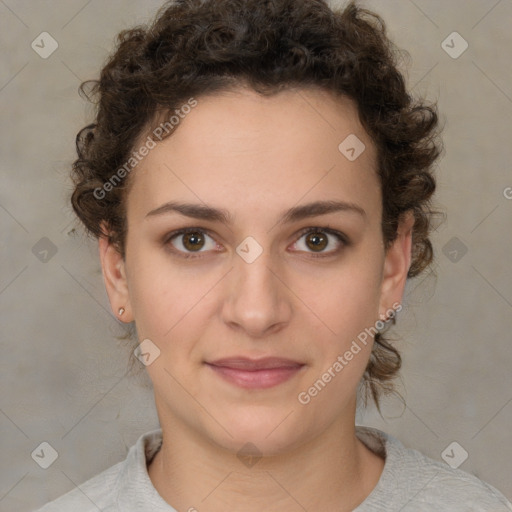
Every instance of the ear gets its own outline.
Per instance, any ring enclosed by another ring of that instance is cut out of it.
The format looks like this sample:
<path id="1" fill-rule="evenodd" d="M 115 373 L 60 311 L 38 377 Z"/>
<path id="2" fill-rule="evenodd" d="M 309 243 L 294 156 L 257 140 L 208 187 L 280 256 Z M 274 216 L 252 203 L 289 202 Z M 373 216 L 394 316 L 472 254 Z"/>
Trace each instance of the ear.
<path id="1" fill-rule="evenodd" d="M 103 278 L 111 306 L 115 317 L 124 322 L 128 323 L 133 321 L 133 316 L 129 296 L 128 286 L 126 277 L 125 262 L 116 247 L 110 243 L 106 235 L 101 235 L 98 241 L 99 252 L 102 269 Z M 107 234 L 106 224 L 102 223 L 102 232 Z M 119 308 L 124 308 L 124 312 L 121 317 L 119 313 Z"/>
<path id="2" fill-rule="evenodd" d="M 381 297 L 379 307 L 379 314 L 380 318 L 385 318 L 388 311 L 394 307 L 392 305 L 401 304 L 402 299 L 408 272 L 411 262 L 412 235 L 415 218 L 412 210 L 408 210 L 401 218 L 399 222 L 396 238 L 386 252 L 383 270 L 381 289 Z"/>

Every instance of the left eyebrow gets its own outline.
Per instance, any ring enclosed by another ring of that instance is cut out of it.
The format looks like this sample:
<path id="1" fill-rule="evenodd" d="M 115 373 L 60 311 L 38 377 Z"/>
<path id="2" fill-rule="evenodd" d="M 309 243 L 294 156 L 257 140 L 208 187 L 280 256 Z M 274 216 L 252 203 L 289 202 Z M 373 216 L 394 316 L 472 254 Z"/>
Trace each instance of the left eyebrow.
<path id="1" fill-rule="evenodd" d="M 338 212 L 356 213 L 365 220 L 367 219 L 366 211 L 358 205 L 353 203 L 341 201 L 316 201 L 309 203 L 293 207 L 286 211 L 281 215 L 279 223 L 286 224 L 312 217 Z M 233 217 L 227 210 L 208 206 L 203 204 L 183 203 L 172 201 L 162 205 L 146 214 L 145 218 L 170 213 L 175 213 L 201 220 L 219 222 L 228 225 L 232 224 Z"/>

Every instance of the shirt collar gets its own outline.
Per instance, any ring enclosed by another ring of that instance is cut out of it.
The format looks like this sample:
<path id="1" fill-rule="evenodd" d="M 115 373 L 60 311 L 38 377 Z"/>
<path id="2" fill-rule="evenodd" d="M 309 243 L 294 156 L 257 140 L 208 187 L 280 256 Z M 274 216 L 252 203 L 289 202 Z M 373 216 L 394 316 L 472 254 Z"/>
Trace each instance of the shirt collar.
<path id="1" fill-rule="evenodd" d="M 117 507 L 124 512 L 176 512 L 176 510 L 163 500 L 153 485 L 147 470 L 147 465 L 160 448 L 162 441 L 162 430 L 159 428 L 141 435 L 136 442 L 129 450 L 125 463 L 119 474 L 115 491 Z"/>
<path id="2" fill-rule="evenodd" d="M 174 508 L 165 502 L 153 485 L 147 470 L 147 466 L 160 448 L 162 443 L 162 429 L 158 428 L 141 435 L 129 450 L 124 464 L 117 478 L 114 491 L 118 508 L 124 512 L 177 512 Z M 393 463 L 393 452 L 401 448 L 400 442 L 388 434 L 372 427 L 356 426 L 356 435 L 369 449 L 385 458 L 385 466 L 377 485 L 366 499 L 360 506 L 370 505 L 385 488 L 388 492 L 396 483 L 390 470 Z"/>

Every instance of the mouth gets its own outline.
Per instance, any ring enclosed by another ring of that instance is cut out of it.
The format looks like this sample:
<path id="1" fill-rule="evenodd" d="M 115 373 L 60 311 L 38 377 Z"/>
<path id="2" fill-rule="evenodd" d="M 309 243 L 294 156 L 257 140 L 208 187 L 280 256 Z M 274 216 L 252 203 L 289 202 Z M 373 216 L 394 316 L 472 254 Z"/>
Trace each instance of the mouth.
<path id="1" fill-rule="evenodd" d="M 241 357 L 232 357 L 204 363 L 210 368 L 220 377 L 229 382 L 239 387 L 247 389 L 263 389 L 270 388 L 289 380 L 299 372 L 305 365 L 302 363 L 288 359 L 271 357 L 259 359 L 253 359 Z"/>

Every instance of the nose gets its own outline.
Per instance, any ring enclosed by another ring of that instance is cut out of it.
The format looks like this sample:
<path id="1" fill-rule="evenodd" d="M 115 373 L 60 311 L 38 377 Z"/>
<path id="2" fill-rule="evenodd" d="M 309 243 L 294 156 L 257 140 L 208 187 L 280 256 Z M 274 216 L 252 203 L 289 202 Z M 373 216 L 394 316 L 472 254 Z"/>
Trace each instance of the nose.
<path id="1" fill-rule="evenodd" d="M 286 285 L 286 279 L 279 265 L 272 261 L 269 253 L 264 250 L 257 259 L 249 263 L 237 254 L 234 255 L 233 268 L 228 275 L 225 298 L 222 311 L 223 321 L 233 329 L 243 331 L 252 338 L 261 338 L 267 335 L 275 333 L 289 323 L 292 313 L 292 305 L 290 299 L 290 292 Z"/>

